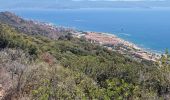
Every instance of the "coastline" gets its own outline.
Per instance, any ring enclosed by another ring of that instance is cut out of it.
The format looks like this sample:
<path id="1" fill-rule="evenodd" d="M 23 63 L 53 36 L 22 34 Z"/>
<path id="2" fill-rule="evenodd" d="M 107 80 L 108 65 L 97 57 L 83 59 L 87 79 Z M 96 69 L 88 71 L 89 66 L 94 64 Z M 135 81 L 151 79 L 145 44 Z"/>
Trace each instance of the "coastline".
<path id="1" fill-rule="evenodd" d="M 134 43 L 129 40 L 126 40 L 118 36 L 113 33 L 102 33 L 102 34 L 110 36 L 114 36 L 123 40 L 124 41 L 128 42 L 128 43 L 133 45 L 137 47 L 136 48 L 140 49 L 141 50 L 153 53 L 160 55 L 163 53 L 163 52 L 151 49 L 152 48 L 147 48 L 143 46 L 137 45 L 139 44 Z"/>
<path id="2" fill-rule="evenodd" d="M 137 45 L 136 44 L 129 41 L 127 41 L 119 37 L 114 34 L 101 32 L 82 31 L 80 32 L 76 32 L 76 33 L 74 32 L 72 33 L 74 37 L 81 38 L 83 37 L 88 40 L 92 43 L 95 43 L 103 46 L 109 49 L 110 50 L 117 51 L 122 54 L 125 55 L 129 55 L 133 57 L 131 58 L 138 58 L 142 60 L 152 61 L 154 62 L 158 60 L 159 58 L 160 60 L 161 55 L 162 54 L 151 51 L 147 50 L 144 48 L 142 48 Z"/>
<path id="3" fill-rule="evenodd" d="M 136 59 L 136 58 L 140 60 L 152 61 L 154 62 L 160 59 L 161 55 L 160 53 L 157 53 L 151 50 L 146 50 L 148 49 L 143 48 L 132 42 L 126 40 L 114 34 L 102 32 L 83 31 L 79 31 L 78 29 L 68 28 L 70 27 L 59 26 L 52 23 L 40 22 L 32 21 L 36 24 L 40 24 L 45 26 L 50 27 L 55 30 L 55 29 L 60 28 L 68 30 L 73 36 L 73 37 L 80 38 L 84 38 L 92 43 L 94 43 L 105 47 L 110 50 L 119 52 L 121 54 L 127 56 L 129 56 Z"/>
<path id="4" fill-rule="evenodd" d="M 85 31 L 87 30 L 97 32 L 106 32 L 115 34 L 121 38 L 128 41 L 132 42 L 136 44 L 140 47 L 148 51 L 150 51 L 163 54 L 166 48 L 170 49 L 169 43 L 168 45 L 169 40 L 167 37 L 169 36 L 168 31 L 168 27 L 166 26 L 170 26 L 166 23 L 163 23 L 169 15 L 162 15 L 163 14 L 167 12 L 167 11 L 163 13 L 162 12 L 149 12 L 152 13 L 148 15 L 146 15 L 146 19 L 145 19 L 137 14 L 141 14 L 137 11 L 132 9 L 128 11 L 123 10 L 123 12 L 120 11 L 115 9 L 115 11 L 110 11 L 109 9 L 105 9 L 104 11 L 99 12 L 100 10 L 97 11 L 92 9 L 88 11 L 85 11 L 81 9 L 80 8 L 77 12 L 76 10 L 70 11 L 62 11 L 58 10 L 54 11 L 48 11 L 44 10 L 40 11 L 17 11 L 13 10 L 12 12 L 16 13 L 17 14 L 23 18 L 40 21 L 53 23 L 58 26 L 60 26 L 71 27 L 71 28 Z M 159 15 L 161 13 L 161 16 L 164 18 L 165 16 L 165 20 L 160 19 L 160 24 L 156 24 L 148 23 L 147 25 L 148 19 L 148 17 L 153 18 L 154 22 L 152 23 L 157 23 L 157 21 L 158 17 L 154 17 L 152 14 L 155 14 Z M 127 18 L 126 16 L 128 13 L 132 13 L 133 15 L 132 17 Z M 129 20 L 134 20 L 134 22 L 135 22 L 142 23 L 138 25 L 134 23 L 132 24 Z M 92 14 L 92 17 L 87 18 L 83 16 L 87 15 L 85 14 Z M 141 12 L 142 16 L 144 14 L 150 13 L 148 12 Z M 140 18 L 144 21 L 138 21 L 136 18 Z M 50 19 L 46 13 L 48 13 L 51 15 Z M 70 12 L 70 17 L 66 15 Z M 82 21 L 75 21 L 78 20 L 84 20 L 84 22 Z M 98 14 L 102 14 L 101 18 Z M 96 19 L 93 20 L 93 15 Z M 121 19 L 120 21 L 115 19 Z M 118 16 L 123 16 L 119 18 Z M 127 33 L 128 34 L 130 35 L 128 37 Z M 104 21 L 102 21 L 103 17 Z M 96 23 L 101 22 L 98 24 Z M 113 14 L 110 13 L 113 12 Z M 104 15 L 107 14 L 107 16 Z M 97 16 L 99 16 L 99 17 L 95 17 Z M 102 20 L 101 21 L 97 21 L 100 20 Z"/>

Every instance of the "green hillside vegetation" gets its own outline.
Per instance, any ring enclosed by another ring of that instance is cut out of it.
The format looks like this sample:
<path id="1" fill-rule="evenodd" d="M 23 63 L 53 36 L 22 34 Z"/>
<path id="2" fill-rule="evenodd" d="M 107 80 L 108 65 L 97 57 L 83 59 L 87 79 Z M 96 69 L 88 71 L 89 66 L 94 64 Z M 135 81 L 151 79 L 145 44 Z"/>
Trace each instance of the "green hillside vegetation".
<path id="1" fill-rule="evenodd" d="M 121 100 L 128 99 L 126 100 L 139 99 L 145 100 L 148 99 L 167 99 L 170 93 L 170 78 L 169 80 L 170 73 L 169 56 L 168 52 L 164 55 L 163 55 L 161 60 L 155 63 L 142 61 L 142 62 L 135 61 L 132 59 L 125 57 L 117 52 L 111 51 L 101 46 L 94 44 L 92 44 L 84 39 L 80 39 L 74 38 L 69 34 L 65 36 L 59 38 L 59 40 L 52 40 L 46 37 L 37 35 L 33 36 L 18 32 L 13 28 L 9 26 L 4 24 L 0 24 L 0 49 L 1 47 L 0 56 L 0 69 L 6 70 L 4 72 L 8 75 L 4 75 L 0 70 L 0 84 L 6 82 L 2 79 L 5 78 L 10 84 L 12 81 L 11 87 L 8 87 L 8 94 L 3 98 L 7 100 L 14 99 L 28 99 L 43 100 L 64 99 L 68 100 L 73 99 L 78 99 L 91 100 L 95 99 L 104 100 Z"/>

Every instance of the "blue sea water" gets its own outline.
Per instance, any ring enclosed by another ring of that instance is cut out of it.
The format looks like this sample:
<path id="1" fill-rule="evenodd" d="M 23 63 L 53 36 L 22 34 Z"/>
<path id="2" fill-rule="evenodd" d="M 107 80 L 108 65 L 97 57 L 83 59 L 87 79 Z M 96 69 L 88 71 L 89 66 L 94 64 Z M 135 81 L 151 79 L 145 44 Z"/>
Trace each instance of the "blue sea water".
<path id="1" fill-rule="evenodd" d="M 36 20 L 44 22 L 48 22 L 53 23 L 56 25 L 75 28 L 81 30 L 89 31 L 106 32 L 117 35 L 118 36 L 126 40 L 133 42 L 142 47 L 153 49 L 151 50 L 163 51 L 167 48 L 170 49 L 170 9 L 161 9 L 157 8 L 149 9 L 136 8 L 134 9 L 86 9 L 54 10 L 11 10 L 20 16 L 24 17 L 23 18 Z"/>

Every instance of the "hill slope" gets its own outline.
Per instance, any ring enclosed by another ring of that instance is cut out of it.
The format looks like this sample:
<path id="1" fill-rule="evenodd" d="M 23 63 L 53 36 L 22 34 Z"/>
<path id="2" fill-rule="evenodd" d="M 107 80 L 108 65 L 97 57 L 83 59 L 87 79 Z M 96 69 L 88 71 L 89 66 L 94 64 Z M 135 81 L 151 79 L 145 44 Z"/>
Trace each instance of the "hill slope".
<path id="1" fill-rule="evenodd" d="M 88 99 L 92 100 L 95 99 L 107 100 L 118 99 L 122 100 L 125 99 L 129 100 L 134 99 L 159 99 L 163 98 L 165 99 L 169 99 L 170 91 L 169 87 L 170 87 L 169 75 L 170 71 L 169 58 L 168 52 L 161 60 L 161 64 L 157 63 L 140 62 L 140 63 L 129 58 L 125 57 L 117 52 L 111 51 L 103 47 L 89 42 L 83 39 L 74 38 L 69 34 L 62 37 L 57 40 L 53 40 L 47 37 L 42 36 L 38 35 L 30 35 L 26 33 L 17 31 L 16 26 L 12 27 L 12 23 L 8 25 L 0 22 L 0 83 L 7 94 L 3 96 L 6 100 L 15 99 L 41 99 L 45 100 L 52 99 Z M 8 81 L 10 86 L 5 86 Z"/>
<path id="2" fill-rule="evenodd" d="M 59 37 L 68 33 L 70 33 L 68 32 L 72 30 L 70 29 L 68 29 L 60 27 L 56 27 L 43 23 L 33 21 L 25 20 L 14 14 L 10 12 L 0 12 L 0 22 L 6 24 L 7 24 L 13 27 L 20 32 L 21 32 L 32 35 L 41 35 L 49 37 L 49 38 L 58 39 L 58 37 Z"/>

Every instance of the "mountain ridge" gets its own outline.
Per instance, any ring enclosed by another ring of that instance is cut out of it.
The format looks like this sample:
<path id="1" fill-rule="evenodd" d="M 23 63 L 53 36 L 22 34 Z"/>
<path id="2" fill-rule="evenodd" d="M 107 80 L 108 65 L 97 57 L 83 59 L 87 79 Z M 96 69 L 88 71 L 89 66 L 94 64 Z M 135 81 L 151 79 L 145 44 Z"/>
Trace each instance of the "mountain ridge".
<path id="1" fill-rule="evenodd" d="M 56 27 L 56 26 L 45 23 L 33 21 L 31 20 L 26 20 L 18 16 L 13 13 L 9 12 L 5 11 L 7 12 L 0 12 L 0 22 L 6 24 L 7 24 L 13 27 L 19 31 L 19 32 L 23 32 L 31 35 L 41 35 L 49 37 L 53 39 L 57 39 L 61 36 L 65 35 L 71 31 L 71 29 L 69 29 L 61 27 Z"/>

